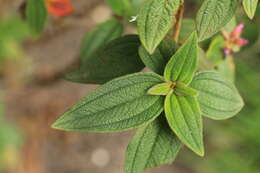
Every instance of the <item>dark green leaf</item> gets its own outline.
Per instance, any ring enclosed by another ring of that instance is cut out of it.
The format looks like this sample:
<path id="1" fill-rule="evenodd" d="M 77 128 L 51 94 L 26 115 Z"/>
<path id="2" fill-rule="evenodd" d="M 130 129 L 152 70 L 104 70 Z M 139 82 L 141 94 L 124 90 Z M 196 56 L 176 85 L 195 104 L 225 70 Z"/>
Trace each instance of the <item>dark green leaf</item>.
<path id="1" fill-rule="evenodd" d="M 137 72 L 143 69 L 144 65 L 141 60 L 138 54 L 138 49 L 140 45 L 140 42 L 137 35 L 128 35 L 123 37 L 122 37 L 112 41 L 109 43 L 103 46 L 90 56 L 86 58 L 86 59 L 79 70 L 68 74 L 64 77 L 67 79 L 74 82 L 87 83 L 93 83 L 102 84 L 112 79 L 120 76 Z"/>
<path id="2" fill-rule="evenodd" d="M 96 28 L 91 32 L 87 34 L 84 38 L 82 42 L 81 49 L 80 53 L 81 63 L 84 63 L 85 60 L 88 60 L 88 57 L 92 55 L 97 49 L 115 39 L 121 36 L 123 32 L 123 25 L 120 23 L 115 19 L 110 19 L 96 26 Z"/>
<path id="3" fill-rule="evenodd" d="M 165 103 L 165 111 L 166 117 L 171 128 L 183 143 L 187 146 L 193 151 L 199 155 L 202 156 L 204 155 L 203 138 L 202 131 L 202 120 L 201 113 L 199 107 L 199 106 L 195 97 L 187 96 L 177 96 L 173 93 L 174 94 L 169 94 L 166 96 Z"/>
<path id="4" fill-rule="evenodd" d="M 147 94 L 147 90 L 158 83 L 164 82 L 160 76 L 153 73 L 137 73 L 135 74 L 129 75 L 115 79 L 105 84 L 83 99 L 76 104 L 61 117 L 53 126 L 55 128 L 68 131 L 91 132 L 110 132 L 123 131 L 135 128 L 152 121 L 163 111 L 163 98 L 159 96 L 152 96 Z"/>
<path id="5" fill-rule="evenodd" d="M 47 20 L 47 12 L 44 1 L 42 0 L 29 0 L 27 1 L 26 10 L 26 17 L 29 25 L 33 33 L 37 34 L 41 33 L 44 29 L 45 24 Z"/>
<path id="6" fill-rule="evenodd" d="M 168 63 L 166 67 L 164 72 L 164 76 L 166 81 L 177 81 L 185 83 L 185 84 L 189 84 L 191 81 L 195 71 L 196 71 L 197 65 L 197 57 L 198 51 L 197 36 L 195 32 L 193 32 L 193 33 L 189 38 L 177 51 Z"/>
<path id="7" fill-rule="evenodd" d="M 156 73 L 161 74 L 163 74 L 165 67 L 167 63 L 176 50 L 176 45 L 174 40 L 168 37 L 166 37 L 157 48 L 154 52 L 153 54 L 149 54 L 143 46 L 142 45 L 139 49 L 139 55 L 146 66 L 147 67 Z"/>
<path id="8" fill-rule="evenodd" d="M 200 41 L 204 40 L 210 37 L 215 34 L 231 20 L 234 15 L 237 8 L 238 2 L 238 0 L 205 0 L 202 5 L 197 15 L 196 21 L 197 25 L 197 29 Z"/>
<path id="9" fill-rule="evenodd" d="M 175 159 L 180 149 L 181 143 L 170 129 L 167 124 L 167 123 L 163 117 L 159 117 L 158 119 L 146 126 L 139 129 L 128 146 L 126 157 L 125 165 L 125 173 L 143 173 L 145 169 L 151 168 L 165 164 L 172 163 Z"/>
<path id="10" fill-rule="evenodd" d="M 142 44 L 149 53 L 152 54 L 171 28 L 173 25 L 174 20 L 175 22 L 174 16 L 176 13 L 181 3 L 181 0 L 148 0 L 140 9 L 137 22 L 138 30 Z"/>
<path id="11" fill-rule="evenodd" d="M 198 101 L 199 101 L 201 109 L 203 114 L 208 117 L 213 119 L 218 120 L 226 119 L 232 117 L 238 113 L 242 108 L 244 104 L 242 99 L 234 85 L 230 82 L 228 81 L 218 73 L 213 71 L 209 71 L 207 72 L 202 72 L 197 74 L 194 78 L 191 84 L 191 86 L 199 91 Z"/>

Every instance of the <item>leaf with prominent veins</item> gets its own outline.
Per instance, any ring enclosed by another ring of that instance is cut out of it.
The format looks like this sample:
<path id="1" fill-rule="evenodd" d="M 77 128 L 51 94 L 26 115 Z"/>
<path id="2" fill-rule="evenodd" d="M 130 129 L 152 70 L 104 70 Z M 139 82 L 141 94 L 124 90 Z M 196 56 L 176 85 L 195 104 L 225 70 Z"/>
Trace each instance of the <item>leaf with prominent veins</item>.
<path id="1" fill-rule="evenodd" d="M 138 32 L 140 36 L 141 41 L 143 45 L 150 54 L 152 54 L 171 28 L 172 28 L 173 24 L 175 20 L 174 16 L 179 8 L 180 5 L 182 0 L 150 0 L 145 2 L 139 11 L 137 23 L 138 28 Z"/>
<path id="2" fill-rule="evenodd" d="M 203 115 L 216 120 L 221 120 L 233 117 L 235 115 L 241 110 L 244 105 L 243 99 L 241 97 L 239 93 L 235 87 L 232 83 L 228 81 L 218 73 L 213 71 L 209 71 L 205 72 L 202 72 L 197 74 L 194 78 L 190 86 L 194 88 L 199 92 L 198 99 Z"/>
<path id="3" fill-rule="evenodd" d="M 193 32 L 189 38 L 177 51 L 172 57 L 166 66 L 164 73 L 164 77 L 166 81 L 177 81 L 181 82 L 185 84 L 189 84 L 191 81 L 196 70 L 197 66 L 197 55 L 198 47 L 197 40 L 197 36 L 196 32 Z"/>
<path id="4" fill-rule="evenodd" d="M 159 75 L 152 73 L 138 73 L 130 75 L 124 76 L 113 80 L 105 84 L 89 95 L 85 97 L 70 109 L 60 118 L 56 121 L 53 127 L 57 129 L 69 131 L 90 132 L 112 132 L 123 131 L 135 128 L 152 121 L 163 111 L 163 97 L 148 95 L 147 90 L 155 85 L 163 82 L 163 79 Z"/>
<path id="5" fill-rule="evenodd" d="M 165 108 L 165 112 L 167 120 L 171 128 L 183 143 L 193 151 L 202 157 L 204 154 L 203 138 L 202 131 L 203 131 L 202 126 L 202 119 L 201 112 L 199 106 L 195 97 L 187 96 L 178 96 L 174 94 L 171 93 L 166 96 L 164 108 Z"/>
<path id="6" fill-rule="evenodd" d="M 170 130 L 164 117 L 163 118 L 163 114 L 151 123 L 139 129 L 129 144 L 127 150 L 126 158 L 125 163 L 125 173 L 142 173 L 146 169 L 170 163 L 174 161 L 181 147 L 181 143 L 178 139 L 176 135 Z"/>

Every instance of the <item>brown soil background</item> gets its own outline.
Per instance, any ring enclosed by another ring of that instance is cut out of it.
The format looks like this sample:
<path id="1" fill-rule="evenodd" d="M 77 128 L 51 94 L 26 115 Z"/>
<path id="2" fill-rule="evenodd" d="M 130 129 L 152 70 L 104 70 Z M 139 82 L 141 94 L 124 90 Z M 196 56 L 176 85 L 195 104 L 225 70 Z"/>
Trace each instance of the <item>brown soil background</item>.
<path id="1" fill-rule="evenodd" d="M 57 131 L 50 128 L 50 126 L 55 120 L 59 116 L 74 103 L 90 91 L 97 87 L 96 85 L 86 85 L 67 82 L 61 78 L 62 74 L 70 69 L 77 62 L 80 43 L 85 33 L 91 30 L 96 24 L 109 18 L 112 14 L 110 10 L 102 0 L 73 0 L 76 11 L 73 15 L 63 18 L 51 18 L 44 34 L 37 40 L 32 40 L 28 41 L 24 44 L 26 64 L 19 69 L 13 64 L 9 70 L 8 77 L 5 84 L 6 108 L 8 118 L 17 123 L 25 137 L 24 143 L 19 164 L 17 168 L 10 168 L 9 173 L 111 173 L 123 173 L 124 155 L 128 143 L 132 136 L 133 132 L 118 133 L 110 134 L 82 134 Z M 22 0 L 0 0 L 0 14 L 17 11 L 24 1 Z M 177 173 L 192 172 L 176 164 L 151 170 L 146 172 L 157 173 Z"/>

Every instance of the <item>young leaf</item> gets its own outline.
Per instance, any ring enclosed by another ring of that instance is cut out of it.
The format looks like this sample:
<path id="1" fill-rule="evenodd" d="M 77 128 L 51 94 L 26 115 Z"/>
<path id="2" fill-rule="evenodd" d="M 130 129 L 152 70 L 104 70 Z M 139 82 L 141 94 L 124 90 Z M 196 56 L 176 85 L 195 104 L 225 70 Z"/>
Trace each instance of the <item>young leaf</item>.
<path id="1" fill-rule="evenodd" d="M 198 100 L 203 114 L 208 117 L 217 120 L 221 120 L 233 117 L 235 115 L 241 110 L 244 104 L 242 99 L 234 85 L 230 82 L 228 81 L 218 73 L 213 71 L 209 71 L 207 72 L 202 72 L 197 74 L 194 78 L 191 84 L 191 86 L 199 91 L 199 93 Z"/>
<path id="2" fill-rule="evenodd" d="M 148 0 L 148 1 L 144 3 L 139 12 L 137 23 L 138 28 L 138 32 L 140 36 L 141 41 L 146 50 L 151 54 L 155 51 L 156 48 L 160 43 L 166 35 L 173 25 L 174 19 L 175 21 L 174 16 L 176 13 L 180 5 L 182 0 Z"/>
<path id="3" fill-rule="evenodd" d="M 138 54 L 138 49 L 140 45 L 140 42 L 137 35 L 128 35 L 123 37 L 122 37 L 112 41 L 109 43 L 103 46 L 93 53 L 92 56 L 86 57 L 86 59 L 79 70 L 68 74 L 66 74 L 65 78 L 70 81 L 84 83 L 91 83 L 102 84 L 110 80 L 120 76 L 137 72 L 143 69 L 144 65 L 141 60 Z"/>
<path id="4" fill-rule="evenodd" d="M 90 56 L 98 49 L 103 45 L 104 45 L 117 38 L 121 36 L 123 32 L 123 25 L 116 20 L 117 19 L 112 18 L 96 26 L 96 28 L 91 32 L 87 34 L 84 38 L 82 42 L 80 53 L 81 63 L 84 63 L 85 60 L 88 60 L 89 55 Z"/>
<path id="5" fill-rule="evenodd" d="M 186 85 L 180 82 L 177 82 L 175 87 L 175 91 L 177 95 L 192 96 L 197 96 L 198 94 L 198 92 L 194 89 L 190 87 L 189 87 Z"/>
<path id="6" fill-rule="evenodd" d="M 167 95 L 165 101 L 165 107 L 164 107 L 167 120 L 171 128 L 183 143 L 196 153 L 201 156 L 205 155 L 204 154 L 203 139 L 202 130 L 202 119 L 200 110 L 199 106 L 195 97 L 187 96 L 177 96 L 173 93 Z"/>
<path id="7" fill-rule="evenodd" d="M 175 86 L 175 83 L 171 82 L 164 82 L 166 83 L 161 83 L 156 85 L 149 89 L 147 93 L 151 95 L 167 95 L 172 89 L 173 91 L 173 87 Z"/>
<path id="8" fill-rule="evenodd" d="M 148 68 L 156 73 L 161 74 L 163 74 L 163 72 L 167 63 L 172 55 L 174 54 L 176 50 L 176 46 L 175 42 L 172 38 L 166 37 L 160 44 L 156 49 L 153 54 L 149 54 L 143 46 L 140 46 L 139 51 L 139 55 L 144 63 Z"/>
<path id="9" fill-rule="evenodd" d="M 196 19 L 198 35 L 199 35 L 199 41 L 202 41 L 210 37 L 215 34 L 231 20 L 234 15 L 237 8 L 238 2 L 238 0 L 205 0 L 202 5 L 197 15 Z"/>
<path id="10" fill-rule="evenodd" d="M 258 0 L 243 0 L 243 6 L 246 13 L 250 19 L 253 19 L 254 16 L 257 8 L 258 2 Z"/>
<path id="11" fill-rule="evenodd" d="M 191 81 L 195 71 L 196 71 L 197 65 L 197 55 L 198 47 L 197 40 L 197 36 L 195 32 L 193 32 L 189 38 L 177 51 L 170 60 L 166 66 L 164 73 L 165 80 L 168 81 L 177 81 L 182 82 L 188 85 Z"/>
<path id="12" fill-rule="evenodd" d="M 128 146 L 127 151 L 125 165 L 125 173 L 143 173 L 145 169 L 151 168 L 165 164 L 172 163 L 175 159 L 180 149 L 181 145 L 180 141 L 178 139 L 175 135 L 170 129 L 167 124 L 164 117 L 161 116 L 151 123 L 139 129 Z"/>
<path id="13" fill-rule="evenodd" d="M 148 89 L 157 84 L 163 82 L 162 78 L 158 75 L 151 73 L 137 73 L 115 79 L 105 84 L 89 95 L 85 97 L 64 114 L 53 126 L 54 128 L 68 131 L 91 132 L 112 132 L 123 131 L 135 128 L 152 121 L 163 111 L 163 97 L 157 96 L 152 96 L 147 94 Z"/>
<path id="14" fill-rule="evenodd" d="M 42 32 L 44 29 L 45 24 L 47 19 L 47 12 L 44 1 L 42 0 L 28 0 L 26 6 L 26 17 L 29 25 L 31 29 L 34 34 L 38 34 Z"/>

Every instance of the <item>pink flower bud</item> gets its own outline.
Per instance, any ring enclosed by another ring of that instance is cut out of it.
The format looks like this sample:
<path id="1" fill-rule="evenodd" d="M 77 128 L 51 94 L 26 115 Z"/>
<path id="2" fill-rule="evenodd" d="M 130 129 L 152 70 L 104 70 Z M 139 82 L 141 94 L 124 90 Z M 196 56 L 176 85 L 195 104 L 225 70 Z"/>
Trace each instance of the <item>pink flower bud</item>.
<path id="1" fill-rule="evenodd" d="M 248 44 L 250 42 L 248 40 L 241 38 L 240 38 L 236 40 L 236 44 L 241 47 L 242 47 Z"/>
<path id="2" fill-rule="evenodd" d="M 242 32 L 243 32 L 244 24 L 240 23 L 242 24 L 240 24 L 235 28 L 231 34 L 231 38 L 239 38 Z"/>

